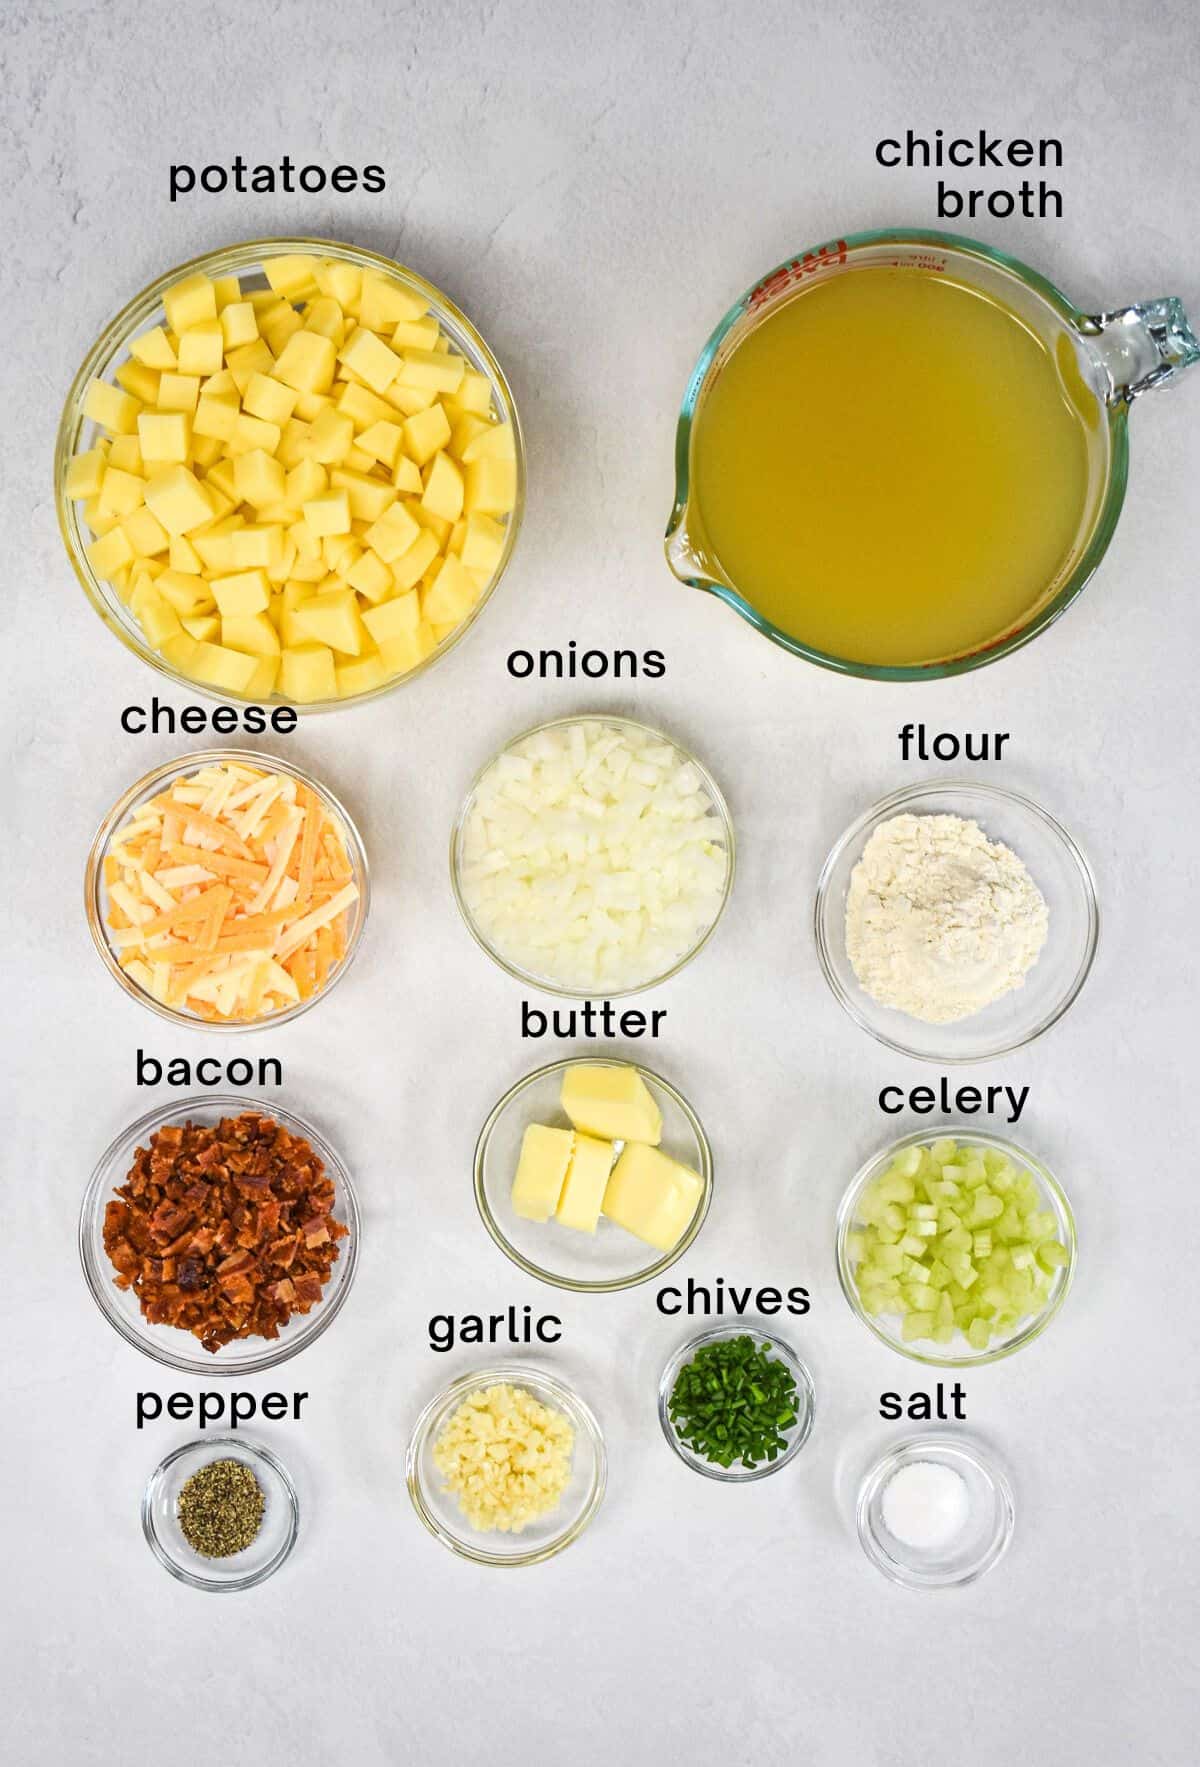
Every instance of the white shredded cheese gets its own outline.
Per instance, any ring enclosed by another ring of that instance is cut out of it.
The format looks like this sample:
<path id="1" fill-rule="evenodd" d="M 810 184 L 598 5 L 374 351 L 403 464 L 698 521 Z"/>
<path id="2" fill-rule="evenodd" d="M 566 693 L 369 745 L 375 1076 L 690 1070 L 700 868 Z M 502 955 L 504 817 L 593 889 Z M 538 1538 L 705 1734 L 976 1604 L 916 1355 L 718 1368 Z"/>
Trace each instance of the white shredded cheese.
<path id="1" fill-rule="evenodd" d="M 693 762 L 653 734 L 590 719 L 533 734 L 499 757 L 481 778 L 464 826 L 460 848 L 460 881 L 464 902 L 479 932 L 505 961 L 555 985 L 599 995 L 647 985 L 667 972 L 703 939 L 721 911 L 729 865 L 723 824 Z"/>

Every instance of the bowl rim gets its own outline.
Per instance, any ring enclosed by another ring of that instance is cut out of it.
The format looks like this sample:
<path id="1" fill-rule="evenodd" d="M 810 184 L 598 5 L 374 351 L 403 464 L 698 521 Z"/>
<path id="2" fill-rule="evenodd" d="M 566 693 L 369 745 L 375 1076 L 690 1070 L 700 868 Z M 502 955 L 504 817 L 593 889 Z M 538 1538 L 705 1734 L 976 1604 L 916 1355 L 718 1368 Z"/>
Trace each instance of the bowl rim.
<path id="1" fill-rule="evenodd" d="M 963 1587 L 978 1580 L 998 1563 L 1010 1547 L 1015 1527 L 1015 1505 L 1011 1481 L 1005 1469 L 971 1434 L 931 1431 L 904 1438 L 876 1458 L 861 1477 L 856 1504 L 856 1531 L 865 1555 L 876 1568 L 894 1582 L 908 1588 L 931 1590 Z M 917 1574 L 888 1552 L 870 1524 L 871 1504 L 895 1472 L 913 1459 L 941 1455 L 967 1460 L 987 1482 L 996 1501 L 996 1528 L 987 1549 L 977 1563 L 960 1575 L 942 1577 Z"/>
<path id="2" fill-rule="evenodd" d="M 1056 1024 L 1074 1003 L 1091 972 L 1100 936 L 1100 908 L 1095 874 L 1085 854 L 1065 826 L 1033 799 L 1007 788 L 960 777 L 943 781 L 934 779 L 902 787 L 876 802 L 852 821 L 830 849 L 819 874 L 813 909 L 813 931 L 820 967 L 831 992 L 851 1019 L 887 1049 L 935 1065 L 970 1066 L 1024 1049 Z M 870 828 L 916 800 L 942 793 L 973 793 L 1016 808 L 1044 826 L 1066 851 L 1079 878 L 1088 922 L 1083 952 L 1072 981 L 1055 1004 L 1030 1031 L 974 1054 L 927 1052 L 889 1033 L 873 1020 L 872 1014 L 842 984 L 834 964 L 826 915 L 835 911 L 830 896 L 833 874 L 848 849 Z"/>
<path id="3" fill-rule="evenodd" d="M 593 999 L 617 1000 L 644 993 L 673 979 L 706 947 L 724 917 L 733 889 L 736 870 L 736 840 L 732 816 L 722 789 L 705 763 L 665 730 L 620 713 L 580 712 L 561 715 L 541 722 L 511 737 L 477 770 L 460 805 L 451 830 L 449 856 L 451 887 L 460 917 L 477 946 L 508 975 L 524 985 L 554 997 L 582 1001 Z M 459 849 L 468 816 L 481 781 L 501 757 L 520 744 L 552 730 L 590 722 L 632 730 L 670 745 L 685 763 L 695 766 L 720 818 L 727 857 L 726 875 L 721 900 L 714 918 L 700 939 L 665 972 L 634 985 L 598 994 L 556 984 L 518 966 L 500 954 L 478 928 L 464 898 L 459 873 Z"/>
<path id="4" fill-rule="evenodd" d="M 343 1306 L 356 1274 L 362 1214 L 346 1163 L 315 1126 L 286 1107 L 240 1094 L 213 1092 L 163 1102 L 115 1135 L 92 1170 L 81 1204 L 77 1234 L 78 1250 L 86 1284 L 101 1314 L 126 1342 L 160 1365 L 185 1373 L 226 1378 L 249 1377 L 263 1373 L 298 1355 L 326 1331 Z M 271 1348 L 235 1366 L 221 1363 L 219 1352 L 201 1363 L 202 1349 L 190 1357 L 148 1340 L 113 1304 L 109 1296 L 111 1269 L 101 1268 L 92 1243 L 92 1227 L 101 1196 L 119 1150 L 131 1140 L 135 1144 L 154 1130 L 203 1110 L 232 1115 L 248 1112 L 274 1120 L 312 1144 L 334 1179 L 342 1219 L 349 1228 L 337 1261 L 343 1268 L 336 1287 L 314 1310 L 310 1332 L 303 1326 L 295 1339 L 260 1340 Z"/>
<path id="5" fill-rule="evenodd" d="M 207 250 L 159 274 L 121 307 L 102 329 L 72 379 L 57 430 L 54 457 L 54 498 L 59 531 L 75 575 L 95 612 L 130 652 L 183 690 L 209 701 L 291 707 L 299 716 L 329 712 L 373 701 L 417 679 L 458 645 L 491 600 L 509 566 L 524 518 L 528 475 L 525 441 L 516 402 L 504 371 L 476 326 L 441 289 L 407 265 L 367 248 L 340 240 L 304 235 L 278 236 L 233 242 Z M 83 424 L 82 403 L 88 385 L 139 324 L 161 305 L 161 295 L 177 280 L 194 273 L 246 274 L 269 258 L 294 254 L 339 257 L 360 267 L 376 269 L 420 294 L 468 340 L 492 383 L 494 400 L 512 425 L 516 464 L 516 497 L 505 527 L 505 544 L 491 580 L 465 621 L 413 669 L 367 692 L 340 699 L 298 702 L 273 694 L 264 703 L 194 680 L 173 668 L 118 617 L 84 553 L 72 502 L 66 495 L 66 475 Z"/>
<path id="6" fill-rule="evenodd" d="M 174 1578 L 190 1587 L 213 1593 L 230 1593 L 256 1587 L 276 1572 L 289 1557 L 298 1539 L 300 1518 L 299 1500 L 294 1483 L 283 1464 L 271 1450 L 259 1442 L 232 1433 L 218 1436 L 189 1439 L 167 1454 L 154 1469 L 147 1481 L 141 1500 L 141 1522 L 144 1536 L 156 1559 Z M 182 1458 L 199 1450 L 211 1448 L 243 1451 L 250 1461 L 265 1463 L 279 1481 L 287 1499 L 288 1519 L 285 1539 L 275 1554 L 255 1571 L 241 1577 L 218 1579 L 206 1577 L 188 1569 L 170 1553 L 155 1522 L 153 1504 L 159 1488 L 170 1468 Z"/>
<path id="7" fill-rule="evenodd" d="M 99 825 L 88 852 L 84 873 L 84 906 L 91 938 L 106 968 L 127 995 L 168 1022 L 187 1029 L 226 1035 L 270 1030 L 294 1020 L 329 995 L 349 969 L 359 949 L 369 913 L 371 893 L 370 867 L 366 847 L 355 821 L 340 798 L 322 782 L 297 764 L 260 751 L 231 748 L 214 748 L 194 752 L 150 769 L 121 795 Z M 279 1013 L 253 1020 L 209 1021 L 158 1001 L 146 993 L 117 961 L 106 934 L 102 912 L 103 864 L 111 840 L 137 801 L 171 777 L 214 763 L 242 763 L 285 773 L 321 797 L 342 822 L 359 895 L 354 926 L 345 954 L 323 987 Z"/>
<path id="8" fill-rule="evenodd" d="M 1006 1359 L 1042 1334 L 1059 1312 L 1074 1281 L 1078 1259 L 1078 1232 L 1071 1204 L 1056 1176 L 1039 1157 L 1008 1137 L 951 1121 L 934 1123 L 908 1133 L 874 1152 L 860 1167 L 844 1190 L 837 1210 L 835 1252 L 839 1284 L 852 1311 L 882 1343 L 908 1359 L 930 1367 L 971 1369 Z M 1068 1263 L 1060 1269 L 1044 1306 L 1011 1334 L 986 1350 L 968 1355 L 934 1354 L 928 1339 L 906 1343 L 883 1327 L 863 1308 L 846 1249 L 847 1236 L 853 1228 L 857 1204 L 866 1185 L 899 1153 L 912 1146 L 930 1144 L 943 1138 L 1001 1151 L 1025 1167 L 1037 1182 L 1067 1239 Z"/>
<path id="9" fill-rule="evenodd" d="M 565 1381 L 535 1363 L 513 1362 L 485 1366 L 455 1377 L 424 1405 L 411 1431 L 405 1455 L 406 1484 L 413 1507 L 427 1530 L 454 1554 L 475 1563 L 503 1568 L 514 1568 L 546 1562 L 579 1539 L 598 1511 L 607 1488 L 607 1452 L 601 1427 L 591 1407 Z M 493 1383 L 522 1387 L 539 1399 L 538 1386 L 569 1417 L 578 1435 L 581 1430 L 591 1444 L 594 1461 L 593 1477 L 584 1504 L 576 1518 L 551 1539 L 522 1553 L 500 1554 L 477 1545 L 444 1525 L 427 1502 L 420 1464 L 421 1455 L 436 1418 L 456 1400 Z"/>
<path id="10" fill-rule="evenodd" d="M 565 1057 L 538 1067 L 513 1083 L 493 1106 L 480 1131 L 475 1148 L 473 1174 L 475 1200 L 480 1217 L 494 1243 L 524 1273 L 551 1286 L 575 1293 L 610 1293 L 636 1287 L 664 1273 L 695 1242 L 708 1216 L 713 1196 L 714 1170 L 711 1145 L 697 1113 L 678 1089 L 654 1070 L 621 1058 L 584 1056 Z M 630 1276 L 587 1281 L 562 1276 L 526 1258 L 505 1235 L 486 1196 L 485 1164 L 492 1133 L 508 1106 L 527 1088 L 543 1078 L 575 1066 L 630 1067 L 665 1092 L 686 1119 L 694 1134 L 700 1154 L 703 1194 L 689 1225 L 677 1245 L 643 1270 Z"/>
<path id="11" fill-rule="evenodd" d="M 721 1483 L 741 1485 L 755 1482 L 783 1469 L 795 1459 L 811 1436 L 816 1414 L 815 1386 L 808 1366 L 788 1341 L 762 1325 L 757 1316 L 752 1315 L 736 1321 L 705 1327 L 680 1344 L 667 1360 L 660 1375 L 657 1396 L 658 1417 L 663 1434 L 678 1458 L 694 1472 Z M 783 1453 L 753 1469 L 722 1468 L 704 1461 L 680 1440 L 669 1412 L 669 1401 L 682 1366 L 701 1348 L 710 1343 L 748 1335 L 776 1352 L 794 1378 L 798 1395 L 804 1400 L 804 1413 L 793 1427 L 795 1433 Z"/>

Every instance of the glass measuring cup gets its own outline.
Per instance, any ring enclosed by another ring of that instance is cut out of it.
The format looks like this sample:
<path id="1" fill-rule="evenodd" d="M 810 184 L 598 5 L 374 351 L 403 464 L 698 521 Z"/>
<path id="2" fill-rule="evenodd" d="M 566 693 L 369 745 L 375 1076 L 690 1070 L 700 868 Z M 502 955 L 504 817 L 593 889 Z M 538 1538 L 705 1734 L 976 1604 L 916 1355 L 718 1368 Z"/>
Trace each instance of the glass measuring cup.
<path id="1" fill-rule="evenodd" d="M 681 583 L 714 594 L 784 650 L 844 674 L 879 680 L 924 680 L 966 672 L 1021 647 L 1059 616 L 1081 591 L 1107 549 L 1123 504 L 1128 472 L 1128 412 L 1135 397 L 1170 382 L 1200 357 L 1200 346 L 1179 300 L 1169 297 L 1088 315 L 1080 311 L 1049 281 L 1017 260 L 971 240 L 930 230 L 852 234 L 792 257 L 758 282 L 728 311 L 706 343 L 687 386 L 676 434 L 676 495 L 665 543 L 668 565 Z M 913 269 L 958 280 L 1005 307 L 1053 353 L 1061 375 L 1093 396 L 1103 419 L 1088 431 L 1086 493 L 1075 537 L 1057 570 L 1015 625 L 967 651 L 901 666 L 849 660 L 815 648 L 779 628 L 751 604 L 725 570 L 705 534 L 692 483 L 692 446 L 703 417 L 705 395 L 749 331 L 802 290 L 860 268 Z"/>

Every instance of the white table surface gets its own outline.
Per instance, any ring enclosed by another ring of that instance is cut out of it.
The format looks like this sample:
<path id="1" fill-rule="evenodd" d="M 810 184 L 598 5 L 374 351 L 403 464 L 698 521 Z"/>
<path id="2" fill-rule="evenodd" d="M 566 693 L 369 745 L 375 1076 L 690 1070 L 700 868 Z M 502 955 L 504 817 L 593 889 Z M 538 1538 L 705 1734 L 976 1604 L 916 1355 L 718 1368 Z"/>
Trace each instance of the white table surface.
<path id="1" fill-rule="evenodd" d="M 661 561 L 677 403 L 700 343 L 733 296 L 785 254 L 845 230 L 934 222 L 934 174 L 878 168 L 873 143 L 907 127 L 1060 136 L 1065 218 L 965 228 L 1037 265 L 1089 308 L 1174 292 L 1200 305 L 1196 220 L 1198 29 L 1190 4 L 774 4 L 233 7 L 25 2 L 5 16 L 3 297 L 7 900 L 13 909 L 4 1020 L 10 1103 L 5 1193 L 2 1725 L 20 1764 L 478 1761 L 924 1763 L 1181 1763 L 1196 1759 L 1198 1555 L 1195 1271 L 1185 1223 L 1195 1207 L 1196 487 L 1200 464 L 1200 374 L 1134 412 L 1131 495 L 1103 572 L 1064 621 L 999 667 L 915 692 L 834 679 L 775 650 L 719 605 L 677 587 Z M 301 1487 L 303 1538 L 287 1569 L 253 1594 L 218 1602 L 171 1582 L 142 1544 L 137 1507 L 146 1475 L 188 1426 L 134 1427 L 134 1395 L 214 1385 L 164 1374 L 104 1325 L 80 1280 L 74 1226 L 88 1172 L 109 1137 L 155 1101 L 133 1086 L 134 1054 L 230 1053 L 218 1037 L 172 1032 L 119 993 L 93 955 L 80 906 L 82 861 L 97 819 L 134 776 L 198 742 L 121 734 L 119 708 L 167 689 L 106 633 L 79 593 L 56 532 L 49 463 L 61 402 L 80 356 L 115 307 L 169 265 L 225 241 L 292 231 L 350 238 L 417 266 L 474 315 L 508 370 L 528 429 L 531 492 L 518 557 L 495 603 L 454 656 L 408 689 L 277 742 L 346 796 L 367 835 L 377 888 L 364 950 L 342 987 L 303 1021 L 245 1045 L 284 1059 L 283 1101 L 313 1115 L 353 1164 L 365 1210 L 362 1268 L 344 1313 L 317 1346 L 253 1388 L 310 1391 L 305 1422 L 263 1426 Z M 864 1560 L 848 1523 L 848 1496 L 869 1453 L 903 1433 L 877 1418 L 879 1392 L 929 1383 L 859 1326 L 838 1292 L 830 1250 L 835 1201 L 863 1156 L 912 1123 L 880 1116 L 878 1087 L 928 1076 L 856 1030 L 822 984 L 809 931 L 811 891 L 826 847 L 861 807 L 922 772 L 898 761 L 897 727 L 918 716 L 937 728 L 1012 731 L 1008 756 L 979 776 L 1032 793 L 1076 832 L 1101 880 L 1104 928 L 1096 970 L 1070 1017 L 1035 1047 L 982 1073 L 1033 1089 L 1019 1131 L 1060 1173 L 1077 1211 L 1083 1252 L 1076 1289 L 1048 1336 L 1019 1357 L 967 1376 L 968 1423 L 1009 1461 L 1020 1511 L 1010 1557 L 978 1586 L 932 1597 L 893 1588 Z M 569 1298 L 519 1278 L 477 1222 L 469 1169 L 477 1125 L 513 1078 L 566 1050 L 518 1039 L 519 987 L 482 958 L 458 922 L 446 878 L 446 831 L 471 772 L 516 729 L 587 705 L 642 714 L 698 749 L 726 786 L 740 838 L 740 874 L 728 919 L 703 957 L 652 1000 L 670 1011 L 660 1042 L 629 1047 L 681 1083 L 710 1129 L 718 1168 L 713 1214 L 681 1275 L 810 1287 L 813 1311 L 787 1328 L 814 1371 L 820 1415 L 809 1449 L 784 1475 L 741 1490 L 701 1481 L 667 1453 L 653 1413 L 657 1372 L 684 1328 L 656 1314 L 651 1291 Z M 511 1576 L 457 1562 L 418 1526 L 403 1487 L 406 1433 L 426 1397 L 477 1357 L 428 1350 L 428 1316 L 530 1303 L 565 1318 L 555 1365 L 596 1405 L 611 1453 L 610 1495 L 586 1539 L 555 1562 Z M 383 163 L 384 196 L 166 197 L 168 163 L 224 160 Z M 507 651 L 571 640 L 665 650 L 666 680 L 632 685 L 513 682 Z"/>

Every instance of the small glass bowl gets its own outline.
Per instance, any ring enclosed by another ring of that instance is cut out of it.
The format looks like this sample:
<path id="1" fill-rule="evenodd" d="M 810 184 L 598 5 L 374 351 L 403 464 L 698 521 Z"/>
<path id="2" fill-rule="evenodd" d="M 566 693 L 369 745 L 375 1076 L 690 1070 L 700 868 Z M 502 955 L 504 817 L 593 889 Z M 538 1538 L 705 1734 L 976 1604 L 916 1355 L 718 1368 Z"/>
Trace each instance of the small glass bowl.
<path id="1" fill-rule="evenodd" d="M 80 1215 L 79 1248 L 84 1274 L 94 1300 L 111 1325 L 128 1342 L 160 1364 L 186 1373 L 222 1377 L 248 1376 L 275 1367 L 299 1353 L 325 1331 L 342 1308 L 356 1272 L 361 1226 L 357 1199 L 344 1164 L 311 1124 L 276 1104 L 237 1095 L 215 1093 L 162 1103 L 119 1134 L 101 1157 L 86 1188 Z M 339 1252 L 320 1302 L 306 1315 L 294 1315 L 276 1339 L 237 1339 L 211 1354 L 188 1332 L 177 1327 L 150 1324 L 142 1314 L 135 1293 L 116 1287 L 114 1270 L 103 1243 L 104 1211 L 118 1184 L 125 1181 L 135 1153 L 157 1129 L 174 1124 L 210 1125 L 245 1111 L 268 1117 L 311 1144 L 335 1184 L 335 1217 L 349 1227 L 349 1234 L 338 1242 Z"/>
<path id="2" fill-rule="evenodd" d="M 973 1582 L 995 1566 L 1008 1548 L 1014 1529 L 1014 1499 L 1006 1473 L 975 1443 L 959 1435 L 944 1432 L 911 1437 L 883 1455 L 866 1473 L 859 1488 L 856 1517 L 859 1540 L 869 1560 L 893 1582 L 917 1589 L 949 1588 Z M 948 1467 L 964 1479 L 968 1494 L 968 1520 L 961 1535 L 941 1550 L 907 1546 L 890 1534 L 883 1517 L 883 1492 L 893 1476 L 905 1466 L 932 1462 Z"/>
<path id="3" fill-rule="evenodd" d="M 139 624 L 109 583 L 97 577 L 85 554 L 91 539 L 83 515 L 83 505 L 66 496 L 66 476 L 74 454 L 91 444 L 97 427 L 82 412 L 88 386 L 94 377 L 108 381 L 128 357 L 131 340 L 153 324 L 163 322 L 163 294 L 182 277 L 200 272 L 214 279 L 237 275 L 247 291 L 268 287 L 263 269 L 266 261 L 285 254 L 312 254 L 380 272 L 423 300 L 456 350 L 491 382 L 493 406 L 500 420 L 512 423 L 516 456 L 517 498 L 506 522 L 504 547 L 491 581 L 466 619 L 419 666 L 371 691 L 350 697 L 299 704 L 274 693 L 272 703 L 295 704 L 299 713 L 335 710 L 379 697 L 417 678 L 457 645 L 491 599 L 510 561 L 523 518 L 526 490 L 526 455 L 513 394 L 497 361 L 474 325 L 440 290 L 413 271 L 381 255 L 350 244 L 323 239 L 300 237 L 250 241 L 214 250 L 167 271 L 131 300 L 108 324 L 84 360 L 67 396 L 55 446 L 55 499 L 60 531 L 79 582 L 93 607 L 119 640 L 144 662 L 194 695 L 207 699 L 240 700 L 247 696 L 209 687 L 172 668 L 146 641 Z"/>
<path id="4" fill-rule="evenodd" d="M 724 914 L 733 886 L 735 870 L 735 849 L 733 825 L 725 798 L 709 770 L 670 735 L 632 719 L 598 713 L 575 714 L 551 720 L 517 735 L 477 773 L 462 804 L 451 833 L 450 870 L 453 893 L 465 926 L 481 949 L 509 975 L 548 994 L 580 1000 L 596 997 L 525 968 L 501 953 L 479 929 L 466 902 L 462 885 L 462 843 L 479 784 L 498 759 L 518 745 L 551 730 L 565 730 L 576 724 L 594 724 L 630 732 L 674 748 L 682 763 L 694 765 L 722 827 L 721 839 L 728 858 L 723 895 L 712 921 L 697 941 L 666 970 L 625 988 L 603 991 L 603 999 L 616 999 L 643 992 L 676 976 L 708 942 Z"/>
<path id="5" fill-rule="evenodd" d="M 923 1060 L 944 1063 L 971 1063 L 993 1058 L 1026 1046 L 1063 1016 L 1078 995 L 1093 964 L 1100 929 L 1095 880 L 1088 862 L 1066 829 L 1031 800 L 993 786 L 962 781 L 917 785 L 893 793 L 860 816 L 839 839 L 822 867 L 815 902 L 815 936 L 820 963 L 832 992 L 853 1020 L 887 1047 Z M 990 839 L 1004 843 L 1023 861 L 1049 907 L 1049 931 L 1043 950 L 1022 985 L 974 1015 L 949 1024 L 928 1024 L 873 1000 L 859 984 L 846 951 L 846 904 L 850 878 L 870 837 L 881 824 L 903 813 L 918 815 L 949 814 L 976 821 Z"/>
<path id="6" fill-rule="evenodd" d="M 1073 1280 L 1077 1258 L 1077 1237 L 1072 1211 L 1061 1186 L 1046 1166 L 1018 1144 L 994 1134 L 986 1134 L 953 1124 L 940 1124 L 909 1133 L 870 1158 L 851 1181 L 837 1210 L 836 1255 L 841 1288 L 853 1311 L 881 1341 L 908 1358 L 932 1367 L 973 1367 L 1003 1359 L 1038 1337 L 1059 1311 Z M 1001 1152 L 1029 1172 L 1039 1187 L 1043 1204 L 1056 1216 L 1056 1236 L 1067 1249 L 1068 1263 L 1056 1269 L 1044 1306 L 1017 1325 L 1007 1336 L 994 1339 L 985 1350 L 974 1350 L 960 1331 L 948 1345 L 936 1345 L 930 1340 L 903 1342 L 899 1315 L 871 1315 L 863 1308 L 848 1251 L 848 1236 L 855 1228 L 859 1202 L 865 1189 L 887 1169 L 894 1157 L 913 1146 L 930 1144 L 939 1139 L 951 1139 L 964 1146 Z"/>
<path id="7" fill-rule="evenodd" d="M 487 1117 L 477 1142 L 474 1166 L 475 1195 L 481 1217 L 494 1242 L 524 1272 L 544 1282 L 576 1292 L 610 1292 L 635 1286 L 662 1274 L 692 1245 L 702 1228 L 711 1204 L 713 1173 L 711 1149 L 700 1120 L 682 1095 L 666 1080 L 637 1064 L 582 1057 L 554 1062 L 524 1077 L 506 1092 Z M 570 1127 L 560 1105 L 562 1074 L 572 1066 L 635 1068 L 658 1105 L 663 1117 L 662 1151 L 701 1175 L 704 1190 L 689 1226 L 672 1250 L 663 1254 L 602 1218 L 593 1236 L 558 1226 L 553 1220 L 543 1224 L 519 1218 L 511 1206 L 511 1189 L 525 1129 L 531 1122 Z"/>
<path id="8" fill-rule="evenodd" d="M 121 796 L 100 825 L 87 857 L 84 885 L 85 910 L 92 939 L 108 971 L 128 995 L 164 1019 L 181 1026 L 219 1034 L 272 1029 L 300 1016 L 329 994 L 349 968 L 357 952 L 366 922 L 370 898 L 369 866 L 362 838 L 341 801 L 323 784 L 303 770 L 275 756 L 248 750 L 213 749 L 200 751 L 149 771 Z M 340 822 L 359 897 L 351 909 L 345 954 L 323 987 L 283 1011 L 248 1021 L 210 1020 L 158 1001 L 138 984 L 119 963 L 108 936 L 106 918 L 108 904 L 103 865 L 110 841 L 134 811 L 143 803 L 208 764 L 243 764 L 285 774 L 317 794 Z"/>
<path id="9" fill-rule="evenodd" d="M 693 1470 L 720 1483 L 747 1483 L 767 1477 L 790 1463 L 809 1440 L 815 1417 L 815 1391 L 809 1370 L 786 1341 L 751 1322 L 743 1321 L 705 1330 L 689 1339 L 674 1352 L 663 1370 L 658 1387 L 658 1417 L 665 1438 L 680 1459 Z M 797 1420 L 785 1434 L 787 1446 L 774 1461 L 765 1461 L 751 1469 L 738 1462 L 725 1469 L 696 1454 L 680 1437 L 670 1416 L 669 1403 L 680 1372 L 698 1350 L 712 1343 L 749 1335 L 789 1369 L 796 1386 Z"/>
<path id="10" fill-rule="evenodd" d="M 412 1504 L 425 1527 L 453 1553 L 477 1563 L 505 1567 L 532 1565 L 553 1557 L 578 1539 L 592 1520 L 604 1496 L 607 1474 L 606 1452 L 599 1423 L 588 1406 L 566 1384 L 540 1369 L 517 1363 L 484 1368 L 456 1378 L 423 1409 L 415 1425 L 406 1454 L 406 1480 Z M 528 1392 L 536 1401 L 565 1414 L 575 1431 L 570 1480 L 559 1507 L 518 1533 L 474 1530 L 466 1520 L 453 1493 L 445 1490 L 433 1458 L 433 1444 L 461 1402 L 475 1391 L 498 1384 L 508 1384 Z"/>
<path id="11" fill-rule="evenodd" d="M 189 1441 L 169 1454 L 152 1473 L 142 1498 L 141 1517 L 145 1537 L 159 1563 L 175 1578 L 193 1588 L 221 1593 L 248 1589 L 268 1579 L 288 1558 L 298 1538 L 299 1508 L 296 1490 L 285 1468 L 270 1449 L 234 1434 Z M 189 1479 L 205 1465 L 221 1459 L 235 1459 L 250 1467 L 265 1497 L 262 1524 L 254 1541 L 244 1550 L 226 1559 L 207 1558 L 190 1546 L 178 1522 L 177 1507 L 180 1492 Z"/>

